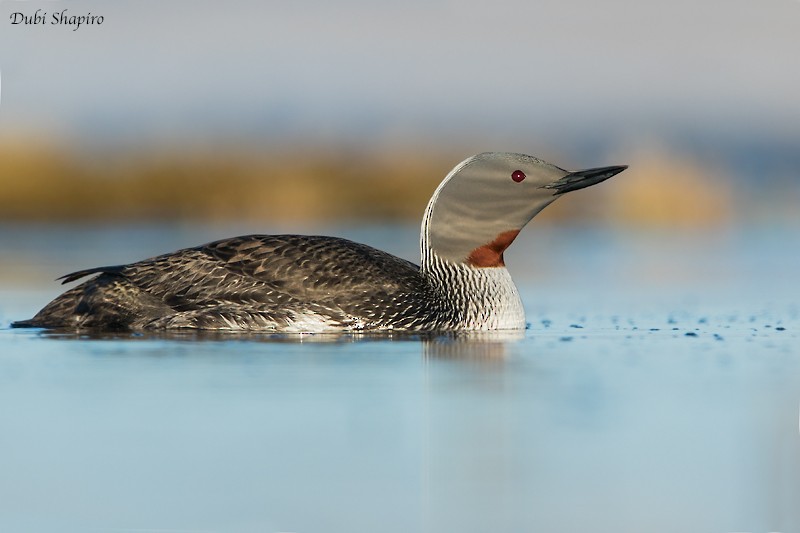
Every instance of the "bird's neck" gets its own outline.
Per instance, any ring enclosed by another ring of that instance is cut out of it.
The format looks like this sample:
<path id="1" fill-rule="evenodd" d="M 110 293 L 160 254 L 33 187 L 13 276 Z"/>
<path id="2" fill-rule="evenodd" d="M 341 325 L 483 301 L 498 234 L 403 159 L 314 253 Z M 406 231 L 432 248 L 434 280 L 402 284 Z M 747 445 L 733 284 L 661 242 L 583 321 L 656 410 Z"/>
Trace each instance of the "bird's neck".
<path id="1" fill-rule="evenodd" d="M 448 328 L 474 330 L 525 329 L 525 319 L 523 307 L 517 290 L 504 264 L 502 253 L 519 231 L 508 232 L 504 235 L 483 239 L 479 235 L 484 228 L 474 227 L 474 221 L 468 221 L 456 228 L 451 222 L 459 217 L 445 217 L 434 221 L 434 210 L 443 208 L 437 201 L 442 189 L 447 182 L 447 178 L 435 192 L 427 207 L 422 220 L 420 241 L 421 253 L 420 272 L 428 283 L 447 316 Z M 473 245 L 478 241 L 487 245 Z M 458 237 L 468 234 L 470 238 Z"/>
<path id="2" fill-rule="evenodd" d="M 520 297 L 508 271 L 504 266 L 478 267 L 462 262 L 453 262 L 439 257 L 434 250 L 428 247 L 423 236 L 422 245 L 421 274 L 430 284 L 434 292 L 450 311 L 454 328 L 473 330 L 501 330 L 525 328 L 525 316 Z"/>

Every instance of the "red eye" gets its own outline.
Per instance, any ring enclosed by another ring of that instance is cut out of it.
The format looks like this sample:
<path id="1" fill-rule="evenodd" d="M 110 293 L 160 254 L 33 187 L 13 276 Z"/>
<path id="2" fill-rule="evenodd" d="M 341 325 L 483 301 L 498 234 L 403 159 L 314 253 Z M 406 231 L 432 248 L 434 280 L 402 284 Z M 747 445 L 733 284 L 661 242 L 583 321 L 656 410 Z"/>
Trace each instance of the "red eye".
<path id="1" fill-rule="evenodd" d="M 518 183 L 523 181 L 526 177 L 526 175 L 520 170 L 516 170 L 512 172 L 511 176 L 512 180 Z"/>

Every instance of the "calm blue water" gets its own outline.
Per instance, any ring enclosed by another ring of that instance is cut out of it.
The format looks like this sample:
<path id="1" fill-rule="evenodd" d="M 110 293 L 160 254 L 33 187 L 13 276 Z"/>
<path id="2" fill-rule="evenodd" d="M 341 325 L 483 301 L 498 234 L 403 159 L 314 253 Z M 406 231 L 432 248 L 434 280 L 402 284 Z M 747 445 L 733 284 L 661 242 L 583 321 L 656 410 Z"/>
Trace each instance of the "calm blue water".
<path id="1" fill-rule="evenodd" d="M 132 228 L 3 227 L 0 238 L 0 531 L 439 532 L 597 531 L 800 532 L 800 344 L 800 251 L 794 231 L 767 229 L 686 235 L 535 228 L 517 242 L 506 258 L 521 288 L 531 328 L 518 335 L 439 337 L 121 335 L 91 338 L 7 329 L 10 320 L 28 317 L 62 289 L 49 279 L 78 268 L 128 261 L 256 228 L 148 227 Z M 346 236 L 413 258 L 416 254 L 416 227 L 351 229 L 302 229 Z"/>

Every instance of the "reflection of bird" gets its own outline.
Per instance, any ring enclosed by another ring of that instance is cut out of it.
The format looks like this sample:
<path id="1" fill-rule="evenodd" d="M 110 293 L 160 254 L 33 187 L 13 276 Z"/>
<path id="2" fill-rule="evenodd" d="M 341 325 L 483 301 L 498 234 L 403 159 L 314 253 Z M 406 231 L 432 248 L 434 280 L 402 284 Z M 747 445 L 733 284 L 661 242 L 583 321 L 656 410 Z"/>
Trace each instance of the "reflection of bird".
<path id="1" fill-rule="evenodd" d="M 510 153 L 482 153 L 457 165 L 437 188 L 425 211 L 421 231 L 421 267 L 371 247 L 339 238 L 289 235 L 268 236 L 258 235 L 231 238 L 125 265 L 87 269 L 64 276 L 64 284 L 94 273 L 99 275 L 59 296 L 29 320 L 13 323 L 18 327 L 129 329 L 192 328 L 222 330 L 260 330 L 292 332 L 395 330 L 429 331 L 519 329 L 526 327 L 520 297 L 503 261 L 503 253 L 520 231 L 538 212 L 563 194 L 602 182 L 628 167 L 616 166 L 569 172 L 530 156 Z"/>

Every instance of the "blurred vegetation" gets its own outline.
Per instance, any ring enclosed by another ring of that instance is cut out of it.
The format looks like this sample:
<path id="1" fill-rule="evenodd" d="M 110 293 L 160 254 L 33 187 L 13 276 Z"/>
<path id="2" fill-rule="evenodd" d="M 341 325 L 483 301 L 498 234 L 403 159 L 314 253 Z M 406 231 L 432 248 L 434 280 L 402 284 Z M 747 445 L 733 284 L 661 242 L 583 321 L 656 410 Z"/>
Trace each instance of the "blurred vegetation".
<path id="1" fill-rule="evenodd" d="M 451 168 L 468 154 L 409 151 L 361 152 L 315 147 L 301 147 L 270 151 L 253 148 L 210 147 L 199 149 L 152 149 L 81 152 L 61 145 L 0 141 L 0 221 L 82 222 L 86 221 L 197 220 L 317 221 L 351 219 L 418 221 L 433 190 Z M 734 217 L 739 200 L 730 180 L 698 163 L 654 150 L 637 150 L 614 161 L 600 161 L 596 164 L 629 163 L 630 169 L 606 184 L 570 196 L 569 201 L 558 202 L 541 214 L 542 220 L 580 222 L 635 223 L 643 225 L 693 227 L 725 224 Z"/>
<path id="2" fill-rule="evenodd" d="M 417 217 L 439 179 L 439 172 L 449 164 L 427 157 L 389 161 L 376 155 L 343 153 L 309 149 L 260 154 L 256 151 L 222 150 L 188 150 L 116 152 L 87 155 L 49 146 L 11 145 L 0 145 L 0 219 L 26 221 L 60 221 L 164 219 L 263 220 L 354 218 L 377 218 L 398 219 Z"/>

